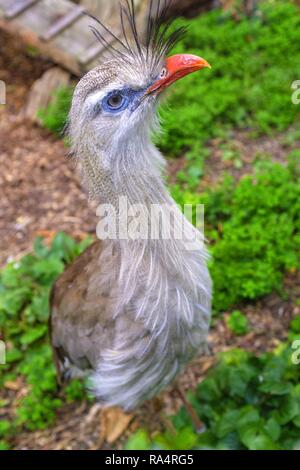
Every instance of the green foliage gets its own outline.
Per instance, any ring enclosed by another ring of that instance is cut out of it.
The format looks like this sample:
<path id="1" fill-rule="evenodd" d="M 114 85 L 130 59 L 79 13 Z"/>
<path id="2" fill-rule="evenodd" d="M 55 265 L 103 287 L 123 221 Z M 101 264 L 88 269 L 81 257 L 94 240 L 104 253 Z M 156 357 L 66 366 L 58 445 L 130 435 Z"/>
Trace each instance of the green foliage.
<path id="1" fill-rule="evenodd" d="M 249 330 L 249 325 L 247 317 L 241 312 L 237 310 L 231 313 L 227 319 L 227 325 L 230 330 L 236 335 L 242 335 L 246 334 Z"/>
<path id="2" fill-rule="evenodd" d="M 273 1 L 267 0 L 261 4 L 261 14 L 251 20 L 242 16 L 239 21 L 227 16 L 220 10 L 211 12 L 189 21 L 188 35 L 176 46 L 174 53 L 188 52 L 202 55 L 213 65 L 212 71 L 204 70 L 177 83 L 170 94 L 167 108 L 162 107 L 161 112 L 164 122 L 164 133 L 159 139 L 160 146 L 169 155 L 177 155 L 189 149 L 199 158 L 201 145 L 210 138 L 224 136 L 224 132 L 235 127 L 242 128 L 250 128 L 257 133 L 264 134 L 286 129 L 299 116 L 299 107 L 291 105 L 291 83 L 300 76 L 300 51 L 298 46 L 300 39 L 300 16 L 296 6 L 289 1 L 278 0 L 275 5 Z M 61 133 L 66 123 L 71 101 L 72 89 L 63 87 L 55 95 L 55 99 L 47 109 L 40 112 L 40 116 L 45 127 L 56 133 Z M 197 166 L 191 170 L 191 179 L 201 176 L 202 154 Z M 186 25 L 187 20 L 178 19 L 175 27 Z M 236 159 L 235 164 L 239 165 L 240 161 Z"/>
<path id="3" fill-rule="evenodd" d="M 0 451 L 6 451 L 10 449 L 8 444 L 4 441 L 1 441 L 0 439 Z"/>
<path id="4" fill-rule="evenodd" d="M 291 343 L 294 343 L 294 348 L 297 349 L 297 346 L 295 345 L 299 344 L 300 346 L 300 315 L 296 315 L 292 320 L 290 324 L 288 338 Z M 296 360 L 298 360 L 297 351 L 296 353 Z"/>
<path id="5" fill-rule="evenodd" d="M 300 315 L 296 315 L 292 320 L 290 326 L 290 328 L 292 332 L 300 335 Z"/>
<path id="6" fill-rule="evenodd" d="M 234 349 L 222 355 L 219 362 L 211 371 L 206 379 L 198 385 L 196 392 L 190 395 L 191 403 L 206 427 L 206 431 L 202 434 L 196 434 L 193 428 L 192 421 L 184 407 L 172 419 L 176 431 L 175 435 L 168 431 L 150 437 L 145 431 L 140 431 L 131 437 L 127 448 L 133 449 L 135 444 L 144 449 L 151 449 L 155 448 L 171 450 L 180 449 L 216 449 L 223 450 L 227 449 L 238 450 L 242 449 L 259 450 L 288 449 L 296 448 L 299 444 L 300 410 L 300 368 L 292 364 L 291 359 L 292 350 L 288 345 L 282 345 L 278 350 L 256 357 L 240 349 Z"/>
<path id="7" fill-rule="evenodd" d="M 225 310 L 243 300 L 252 300 L 282 288 L 283 275 L 285 270 L 291 270 L 299 268 L 300 212 L 299 165 L 293 164 L 287 167 L 271 163 L 254 175 L 245 177 L 230 192 L 230 196 L 221 190 L 217 194 L 219 205 L 215 205 L 210 213 L 215 197 L 207 198 L 206 213 L 206 224 L 213 224 L 211 235 L 215 243 L 212 249 L 213 261 L 211 269 L 215 287 L 215 297 L 214 306 L 217 311 Z M 214 226 L 217 220 L 218 226 Z"/>
<path id="8" fill-rule="evenodd" d="M 244 300 L 254 300 L 270 293 L 274 290 L 282 291 L 282 283 L 285 270 L 299 269 L 300 253 L 300 187 L 299 183 L 300 167 L 299 151 L 291 153 L 288 166 L 266 162 L 252 175 L 245 176 L 237 185 L 231 178 L 226 177 L 221 185 L 201 195 L 183 189 L 177 184 L 172 189 L 172 195 L 179 204 L 205 204 L 205 222 L 206 236 L 210 240 L 212 257 L 211 272 L 214 283 L 214 312 L 226 311 Z"/>
<path id="9" fill-rule="evenodd" d="M 151 446 L 151 441 L 146 431 L 141 429 L 142 430 L 139 430 L 130 437 L 127 442 L 125 446 L 125 450 L 146 450 L 150 448 Z"/>
<path id="10" fill-rule="evenodd" d="M 85 391 L 86 393 L 85 386 L 85 382 L 81 380 L 75 379 L 68 384 L 66 386 L 64 390 L 65 395 L 68 402 L 72 402 L 78 400 L 82 400 L 82 397 L 85 396 Z"/>
<path id="11" fill-rule="evenodd" d="M 286 129 L 299 115 L 299 107 L 291 105 L 291 84 L 300 74 L 300 51 L 298 46 L 300 38 L 300 17 L 298 9 L 291 1 L 279 1 L 275 3 L 270 1 L 261 2 L 261 14 L 251 20 L 242 17 L 239 22 L 220 11 L 214 11 L 189 21 L 189 32 L 176 48 L 175 53 L 188 52 L 202 55 L 212 64 L 212 71 L 204 70 L 177 83 L 170 96 L 168 109 L 162 111 L 166 129 L 160 141 L 162 147 L 169 155 L 177 155 L 187 148 L 193 148 L 213 137 L 218 137 L 224 129 L 237 128 L 250 128 L 257 133 L 265 134 Z M 186 25 L 186 20 L 177 20 L 176 26 Z M 289 50 L 288 58 L 285 50 Z"/>
<path id="12" fill-rule="evenodd" d="M 49 294 L 54 281 L 63 270 L 66 264 L 72 262 L 90 243 L 89 239 L 77 244 L 69 237 L 62 233 L 58 233 L 50 247 L 45 246 L 41 238 L 36 239 L 34 246 L 34 253 L 25 256 L 20 261 L 9 263 L 0 274 L 0 330 L 8 346 L 6 366 L 1 366 L 0 373 L 0 386 L 7 380 L 20 376 L 24 377 L 28 391 L 25 397 L 20 399 L 16 412 L 16 419 L 12 426 L 8 426 L 4 420 L 0 427 L 0 438 L 11 434 L 16 427 L 23 426 L 29 430 L 44 429 L 54 420 L 56 411 L 61 405 L 61 401 L 57 396 L 56 374 L 48 338 Z M 69 400 L 82 398 L 84 389 L 70 383 Z"/>
<path id="13" fill-rule="evenodd" d="M 49 106 L 45 109 L 41 109 L 38 114 L 38 118 L 39 117 L 44 127 L 56 134 L 61 135 L 65 127 L 71 104 L 73 92 L 73 89 L 70 87 L 62 87 L 57 89 Z"/>
<path id="14" fill-rule="evenodd" d="M 11 426 L 10 422 L 7 420 L 4 420 L 0 421 L 0 438 L 5 437 L 10 430 Z"/>

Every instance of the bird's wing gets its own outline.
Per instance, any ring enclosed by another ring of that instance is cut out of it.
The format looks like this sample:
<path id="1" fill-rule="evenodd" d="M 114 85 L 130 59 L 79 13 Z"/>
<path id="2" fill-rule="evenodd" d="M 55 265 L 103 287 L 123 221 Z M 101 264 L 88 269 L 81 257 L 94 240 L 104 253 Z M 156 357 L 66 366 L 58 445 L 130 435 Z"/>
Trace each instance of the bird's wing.
<path id="1" fill-rule="evenodd" d="M 111 308 L 111 295 L 113 295 L 113 288 L 110 293 L 102 290 L 96 276 L 102 271 L 98 268 L 102 249 L 102 244 L 98 241 L 93 244 L 66 269 L 56 282 L 51 293 L 50 302 L 50 332 L 55 361 L 60 379 L 74 366 L 81 370 L 94 368 L 100 354 L 100 350 L 112 341 L 114 327 L 110 312 Z"/>

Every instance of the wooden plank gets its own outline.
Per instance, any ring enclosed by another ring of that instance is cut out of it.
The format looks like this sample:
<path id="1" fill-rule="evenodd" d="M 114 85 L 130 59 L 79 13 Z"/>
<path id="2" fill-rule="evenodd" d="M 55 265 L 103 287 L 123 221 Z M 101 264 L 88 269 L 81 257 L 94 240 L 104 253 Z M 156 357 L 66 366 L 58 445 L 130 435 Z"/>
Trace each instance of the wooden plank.
<path id="1" fill-rule="evenodd" d="M 32 27 L 34 24 L 36 29 L 41 30 L 41 23 L 45 32 L 45 25 L 49 25 L 49 17 L 45 19 L 40 7 L 45 5 L 53 11 L 53 4 L 58 2 L 55 0 L 41 0 L 38 4 L 15 19 L 8 21 L 0 17 L 0 28 L 15 36 L 19 36 L 22 41 L 27 44 L 38 49 L 40 53 L 47 56 L 66 69 L 78 76 L 82 76 L 87 70 L 80 62 L 79 58 L 95 43 L 95 39 L 88 26 L 95 21 L 84 15 L 69 27 L 56 36 L 51 40 L 47 42 L 42 40 Z M 74 8 L 74 4 L 66 0 L 62 0 L 60 5 L 59 14 L 66 13 Z"/>
<path id="2" fill-rule="evenodd" d="M 13 2 L 13 0 L 0 0 L 0 18 L 5 16 L 5 12 L 12 6 Z"/>
<path id="3" fill-rule="evenodd" d="M 68 53 L 64 51 L 59 49 L 51 44 L 45 42 L 39 39 L 32 31 L 27 29 L 23 27 L 14 20 L 12 21 L 7 21 L 0 17 L 0 28 L 12 35 L 17 36 L 25 43 L 39 50 L 42 54 L 47 56 L 55 62 L 59 64 L 64 68 L 70 71 L 78 76 L 82 75 L 83 71 L 79 64 L 77 59 Z"/>
<path id="4" fill-rule="evenodd" d="M 100 62 L 99 58 L 105 54 L 106 49 L 99 43 L 95 41 L 95 38 L 90 29 L 91 24 L 99 29 L 99 24 L 89 17 L 82 14 L 81 10 L 77 9 L 73 2 L 66 0 L 38 0 L 32 7 L 25 10 L 15 18 L 9 21 L 5 20 L 1 15 L 1 11 L 9 8 L 14 0 L 0 0 L 0 28 L 4 29 L 15 36 L 19 36 L 25 43 L 38 49 L 42 54 L 47 56 L 55 62 L 76 75 L 80 76 L 89 70 Z M 119 15 L 113 14 L 104 22 L 114 31 L 117 36 L 120 34 Z M 99 0 L 99 3 L 107 8 L 107 4 L 103 0 Z M 113 40 L 110 36 L 108 38 L 109 43 Z M 110 6 L 109 11 L 112 11 Z"/>
<path id="5" fill-rule="evenodd" d="M 95 42 L 95 37 L 90 28 L 90 26 L 94 26 L 97 29 L 101 28 L 97 22 L 91 18 L 85 15 L 85 25 L 84 23 L 85 33 L 89 39 L 89 43 L 78 57 L 79 63 L 83 66 L 84 70 L 89 70 L 99 63 L 99 58 L 105 53 L 107 49 L 97 40 Z M 115 16 L 105 23 L 112 29 L 116 36 L 121 36 L 119 21 L 119 16 Z M 103 30 L 101 32 L 110 45 L 116 41 L 107 33 Z"/>
<path id="6" fill-rule="evenodd" d="M 98 41 L 97 43 L 93 44 L 93 46 L 88 50 L 84 52 L 84 55 L 80 58 L 79 59 L 80 62 L 84 67 L 89 63 L 94 60 L 102 54 L 105 50 L 104 46 Z"/>
<path id="7" fill-rule="evenodd" d="M 26 10 L 31 7 L 39 1 L 40 0 L 15 0 L 11 6 L 5 11 L 5 17 L 9 19 L 15 18 Z"/>
<path id="8" fill-rule="evenodd" d="M 32 86 L 29 93 L 25 107 L 23 109 L 21 114 L 23 118 L 28 119 L 33 122 L 40 123 L 38 113 L 41 109 L 45 109 L 53 99 L 53 94 L 56 89 L 67 86 L 70 82 L 70 74 L 59 67 L 55 66 L 44 73 Z"/>
<path id="9" fill-rule="evenodd" d="M 74 23 L 77 19 L 81 17 L 85 10 L 82 6 L 75 6 L 72 11 L 71 11 L 67 14 L 59 19 L 49 28 L 47 32 L 42 35 L 41 38 L 46 41 L 48 41 L 52 39 L 63 31 Z"/>
<path id="10" fill-rule="evenodd" d="M 95 38 L 90 30 L 89 25 L 94 23 L 90 18 L 85 15 L 83 15 L 70 27 L 66 29 L 59 35 L 53 38 L 48 44 L 51 44 L 60 50 L 67 54 L 70 54 L 77 62 L 78 66 L 84 74 L 85 68 L 79 59 L 85 55 L 85 51 L 89 50 L 95 42 Z"/>
<path id="11" fill-rule="evenodd" d="M 22 24 L 23 27 L 33 32 L 40 37 L 57 21 L 72 11 L 74 7 L 74 3 L 67 0 L 41 0 L 31 8 L 25 11 L 22 14 L 18 16 L 17 21 Z"/>

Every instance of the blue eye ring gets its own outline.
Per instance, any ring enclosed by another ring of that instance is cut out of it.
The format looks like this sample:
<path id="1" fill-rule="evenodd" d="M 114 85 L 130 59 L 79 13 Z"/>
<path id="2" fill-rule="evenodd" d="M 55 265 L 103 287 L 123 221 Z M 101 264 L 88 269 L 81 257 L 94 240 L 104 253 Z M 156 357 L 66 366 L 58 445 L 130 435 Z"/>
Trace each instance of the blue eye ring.
<path id="1" fill-rule="evenodd" d="M 123 111 L 124 110 L 128 107 L 129 101 L 128 97 L 123 93 L 119 90 L 117 90 L 112 92 L 103 99 L 102 106 L 104 110 L 104 111 L 111 112 L 111 113 Z"/>

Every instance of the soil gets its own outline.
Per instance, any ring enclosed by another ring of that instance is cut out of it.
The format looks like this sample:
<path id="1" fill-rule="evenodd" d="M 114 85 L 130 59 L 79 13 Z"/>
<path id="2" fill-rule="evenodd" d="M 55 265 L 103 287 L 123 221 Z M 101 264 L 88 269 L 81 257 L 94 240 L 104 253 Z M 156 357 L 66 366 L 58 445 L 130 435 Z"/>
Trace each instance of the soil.
<path id="1" fill-rule="evenodd" d="M 1 50 L 0 57 L 0 77 L 7 85 L 7 104 L 0 107 L 0 164 L 1 168 L 0 179 L 1 202 L 0 213 L 0 265 L 5 264 L 8 259 L 17 257 L 29 250 L 33 240 L 38 234 L 47 235 L 60 231 L 65 231 L 79 238 L 94 232 L 96 217 L 87 202 L 87 197 L 81 189 L 74 163 L 68 156 L 68 151 L 62 140 L 58 140 L 46 131 L 20 119 L 21 111 L 25 103 L 30 87 L 52 64 L 41 58 L 29 58 L 14 39 L 1 32 L 0 37 Z"/>
<path id="2" fill-rule="evenodd" d="M 7 83 L 7 105 L 0 107 L 0 163 L 1 167 L 0 182 L 1 201 L 0 214 L 0 265 L 31 250 L 33 239 L 40 234 L 50 237 L 56 232 L 62 230 L 78 238 L 94 233 L 96 222 L 94 211 L 88 204 L 86 195 L 83 191 L 72 160 L 67 156 L 68 152 L 62 141 L 56 139 L 46 131 L 20 119 L 20 114 L 30 87 L 51 65 L 45 58 L 28 56 L 18 43 L 5 34 L 0 33 L 0 79 Z M 165 417 L 183 405 L 178 386 L 173 385 L 157 398 L 148 402 L 127 419 L 122 412 L 110 415 L 97 405 L 88 403 L 64 405 L 58 413 L 55 425 L 49 429 L 32 433 L 26 432 L 18 435 L 12 444 L 14 449 L 92 449 L 120 447 L 129 434 L 138 427 L 145 426 L 153 432 L 171 425 Z M 256 353 L 274 348 L 280 341 L 286 339 L 288 326 L 292 317 L 300 312 L 300 308 L 295 306 L 295 299 L 300 298 L 300 275 L 291 272 L 286 278 L 287 301 L 274 294 L 254 304 L 240 306 L 251 324 L 250 333 L 241 337 L 233 336 L 226 325 L 226 312 L 222 319 L 215 320 L 210 336 L 211 352 L 195 359 L 177 381 L 181 391 L 191 390 L 204 378 L 220 352 L 236 346 L 245 348 Z M 242 167 L 224 160 L 220 147 L 221 142 L 216 140 L 210 143 L 211 157 L 207 160 L 203 187 L 216 184 L 224 171 L 228 171 L 237 179 L 250 172 L 258 154 L 269 152 L 274 160 L 283 161 L 286 152 L 281 137 L 252 139 L 246 133 L 235 132 L 232 141 L 234 146 L 241 156 Z M 8 402 L 0 414 L 12 415 L 17 398 L 24 392 L 24 384 L 8 384 L 3 398 Z M 171 178 L 184 164 L 183 158 L 169 163 L 169 171 Z M 115 439 L 106 432 L 112 418 L 121 431 Z"/>

